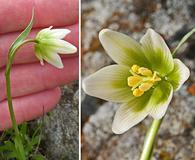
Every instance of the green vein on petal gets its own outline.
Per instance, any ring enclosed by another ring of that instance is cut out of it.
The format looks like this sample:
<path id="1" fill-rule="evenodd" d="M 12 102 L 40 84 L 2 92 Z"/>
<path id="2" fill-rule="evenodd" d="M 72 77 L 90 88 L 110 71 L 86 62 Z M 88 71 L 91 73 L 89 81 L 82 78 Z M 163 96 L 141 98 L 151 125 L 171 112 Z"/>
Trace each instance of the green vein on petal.
<path id="1" fill-rule="evenodd" d="M 150 109 L 147 105 L 150 99 L 150 93 L 147 93 L 140 97 L 132 99 L 131 101 L 120 106 L 120 107 L 117 111 L 115 115 L 112 127 L 113 132 L 117 134 L 121 134 L 123 133 L 143 120 L 148 114 L 150 110 Z"/>
<path id="2" fill-rule="evenodd" d="M 185 64 L 178 59 L 174 59 L 174 68 L 172 72 L 166 77 L 168 77 L 168 81 L 172 84 L 175 91 L 178 90 L 189 77 L 190 76 L 190 72 L 188 68 L 185 65 Z"/>
<path id="3" fill-rule="evenodd" d="M 151 69 L 160 73 L 161 76 L 165 76 L 166 75 L 172 71 L 174 66 L 173 59 L 170 51 L 168 47 L 162 37 L 152 29 L 148 29 L 146 33 L 142 38 L 140 42 L 141 42 L 145 55 L 150 63 L 152 68 Z"/>
<path id="4" fill-rule="evenodd" d="M 76 52 L 77 50 L 77 48 L 73 45 L 70 43 L 63 40 L 57 39 L 43 39 L 41 40 L 42 44 L 41 45 L 48 50 L 62 54 L 71 54 Z"/>
<path id="5" fill-rule="evenodd" d="M 127 84 L 127 78 L 130 74 L 129 71 L 129 67 L 124 66 L 120 65 L 110 65 L 112 66 L 105 67 L 101 69 L 95 73 L 84 79 L 83 84 L 83 88 L 86 93 L 92 96 L 104 99 L 105 100 L 116 102 L 125 102 L 129 101 L 131 98 L 135 98 L 134 97 L 130 88 Z"/>
<path id="6" fill-rule="evenodd" d="M 64 67 L 60 56 L 56 53 L 48 53 L 44 55 L 44 60 L 51 64 L 52 65 L 60 69 L 62 69 Z"/>
<path id="7" fill-rule="evenodd" d="M 106 51 L 109 55 L 116 63 L 124 65 L 131 67 L 134 63 L 135 64 L 142 66 L 149 67 L 149 64 L 146 58 L 145 58 L 140 44 L 128 36 L 124 34 L 107 29 L 103 29 L 99 34 L 99 38 L 102 45 Z"/>
<path id="8" fill-rule="evenodd" d="M 151 109 L 150 114 L 154 119 L 161 119 L 165 114 L 169 104 L 172 98 L 173 94 L 173 89 L 172 85 L 168 82 L 164 81 L 162 81 L 154 89 L 149 102 L 148 105 Z"/>

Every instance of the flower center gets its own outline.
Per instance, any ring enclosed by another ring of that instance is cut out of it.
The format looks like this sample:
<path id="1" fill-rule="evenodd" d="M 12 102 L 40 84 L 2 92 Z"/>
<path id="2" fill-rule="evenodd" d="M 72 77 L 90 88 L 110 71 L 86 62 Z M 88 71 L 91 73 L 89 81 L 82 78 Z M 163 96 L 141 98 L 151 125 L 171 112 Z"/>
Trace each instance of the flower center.
<path id="1" fill-rule="evenodd" d="M 132 75 L 133 76 L 129 76 L 127 80 L 128 82 L 128 86 L 131 87 L 132 87 L 133 95 L 136 97 L 142 96 L 144 93 L 145 92 L 149 90 L 156 82 L 161 81 L 161 78 L 159 77 L 157 72 L 155 70 L 154 72 L 147 68 L 138 66 L 139 65 L 133 65 L 130 70 L 130 72 Z"/>

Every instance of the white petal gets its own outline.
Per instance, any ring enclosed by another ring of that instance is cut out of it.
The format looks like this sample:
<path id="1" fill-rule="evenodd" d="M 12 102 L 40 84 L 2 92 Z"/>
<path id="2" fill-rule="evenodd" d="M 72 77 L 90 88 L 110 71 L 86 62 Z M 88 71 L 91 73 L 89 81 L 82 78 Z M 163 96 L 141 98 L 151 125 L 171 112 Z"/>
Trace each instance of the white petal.
<path id="1" fill-rule="evenodd" d="M 146 94 L 143 95 L 143 96 L 136 98 L 135 98 L 128 103 L 121 106 L 120 107 L 117 111 L 115 115 L 112 127 L 112 131 L 117 134 L 121 134 L 125 132 L 129 129 L 137 124 L 143 120 L 148 114 L 150 109 L 147 105 L 150 98 L 150 96 Z"/>
<path id="2" fill-rule="evenodd" d="M 62 69 L 64 67 L 60 57 L 57 53 L 45 53 L 44 58 L 44 60 L 51 64 L 52 65 L 60 69 Z"/>
<path id="3" fill-rule="evenodd" d="M 63 40 L 58 40 L 56 39 L 53 44 L 54 45 L 56 45 L 56 52 L 60 53 L 61 54 L 71 54 L 77 52 L 77 48 L 75 46 L 68 42 Z"/>
<path id="4" fill-rule="evenodd" d="M 71 54 L 76 52 L 77 50 L 77 48 L 73 45 L 70 43 L 63 40 L 57 39 L 42 39 L 41 41 L 41 45 L 45 47 L 46 49 L 51 51 L 52 52 L 56 52 L 62 54 Z"/>
<path id="5" fill-rule="evenodd" d="M 48 33 L 52 30 L 50 29 L 54 26 L 50 26 L 50 27 L 42 29 L 42 30 L 37 33 L 36 39 L 40 39 L 43 38 L 43 37 L 48 35 Z"/>
<path id="6" fill-rule="evenodd" d="M 124 34 L 107 29 L 103 29 L 99 34 L 99 38 L 101 43 L 106 51 L 109 55 L 116 63 L 124 65 L 131 66 L 134 64 L 135 64 L 147 67 L 148 63 L 142 51 L 141 46 L 140 44 L 128 36 Z"/>
<path id="7" fill-rule="evenodd" d="M 174 68 L 172 72 L 166 77 L 168 77 L 168 81 L 170 81 L 170 82 L 173 86 L 174 90 L 178 90 L 189 77 L 190 76 L 190 72 L 188 68 L 187 68 L 185 64 L 178 59 L 174 59 Z"/>
<path id="8" fill-rule="evenodd" d="M 140 41 L 143 47 L 143 49 L 145 53 L 145 55 L 150 63 L 153 70 L 158 72 L 162 75 L 160 76 L 164 76 L 166 75 L 172 71 L 174 66 L 173 59 L 170 51 L 168 47 L 162 37 L 152 29 L 148 29 L 146 33 L 142 38 L 141 41 Z"/>
<path id="9" fill-rule="evenodd" d="M 119 102 L 123 102 L 128 101 L 133 97 L 131 89 L 127 84 L 127 79 L 129 75 L 130 77 L 129 69 L 130 68 L 125 66 L 119 65 L 110 65 L 112 66 L 105 67 L 83 80 L 83 88 L 86 93 L 92 96 L 96 97 L 110 101 Z"/>
<path id="10" fill-rule="evenodd" d="M 52 38 L 58 39 L 62 39 L 71 32 L 70 30 L 66 29 L 54 29 L 50 30 L 50 34 L 49 37 Z"/>
<path id="11" fill-rule="evenodd" d="M 155 119 L 160 119 L 164 116 L 166 112 L 170 102 L 173 96 L 173 88 L 171 84 L 167 82 L 161 82 L 154 90 L 148 105 L 152 106 L 151 107 L 151 110 L 149 114 Z"/>

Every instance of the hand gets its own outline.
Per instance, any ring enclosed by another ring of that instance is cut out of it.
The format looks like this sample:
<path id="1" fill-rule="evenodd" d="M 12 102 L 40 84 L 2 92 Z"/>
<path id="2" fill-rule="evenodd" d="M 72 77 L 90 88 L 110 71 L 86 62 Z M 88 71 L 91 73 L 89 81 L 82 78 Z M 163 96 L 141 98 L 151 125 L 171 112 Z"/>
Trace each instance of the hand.
<path id="1" fill-rule="evenodd" d="M 46 63 L 43 67 L 35 57 L 32 44 L 24 47 L 17 53 L 11 73 L 11 86 L 12 90 L 13 104 L 17 122 L 19 124 L 25 121 L 31 120 L 42 115 L 46 112 L 50 111 L 58 102 L 60 98 L 60 90 L 58 86 L 63 85 L 78 79 L 78 53 L 71 55 L 67 55 L 63 56 L 64 69 L 58 69 Z M 65 39 L 74 45 L 78 48 L 78 0 L 59 0 L 57 3 L 52 0 L 42 1 L 38 1 L 34 0 L 30 1 L 22 0 L 17 1 L 11 0 L 1 0 L 0 19 L 0 130 L 11 127 L 11 122 L 6 97 L 6 89 L 4 75 L 8 50 L 11 44 L 26 26 L 31 18 L 32 8 L 35 7 L 35 23 L 29 37 L 34 37 L 39 30 L 51 26 L 55 26 L 52 28 L 66 28 L 71 30 L 71 32 Z"/>

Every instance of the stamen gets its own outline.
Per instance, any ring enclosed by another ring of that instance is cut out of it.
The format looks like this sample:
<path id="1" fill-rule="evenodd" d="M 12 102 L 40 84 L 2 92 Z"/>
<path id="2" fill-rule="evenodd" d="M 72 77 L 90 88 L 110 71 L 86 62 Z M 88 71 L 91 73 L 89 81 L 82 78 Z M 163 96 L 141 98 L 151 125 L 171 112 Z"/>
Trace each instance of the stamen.
<path id="1" fill-rule="evenodd" d="M 131 68 L 132 71 L 136 73 L 138 73 L 138 71 L 140 67 L 137 65 L 133 65 Z"/>
<path id="2" fill-rule="evenodd" d="M 142 79 L 140 77 L 136 76 L 132 76 L 128 77 L 128 86 L 132 87 L 138 84 Z"/>
<path id="3" fill-rule="evenodd" d="M 153 73 L 150 69 L 143 67 L 141 67 L 137 65 L 133 65 L 130 70 L 130 74 L 131 72 L 132 76 L 128 77 L 128 86 L 133 88 L 130 89 L 133 91 L 133 95 L 136 97 L 142 96 L 146 91 L 150 90 L 150 89 L 156 82 L 161 81 L 161 79 L 158 75 L 158 72 L 154 71 Z"/>
<path id="4" fill-rule="evenodd" d="M 143 67 L 141 67 L 138 69 L 138 73 L 144 76 L 152 76 L 152 71 L 147 68 Z"/>
<path id="5" fill-rule="evenodd" d="M 136 88 L 133 92 L 133 95 L 136 97 L 138 97 L 144 94 L 144 91 L 139 90 L 141 89 Z"/>

